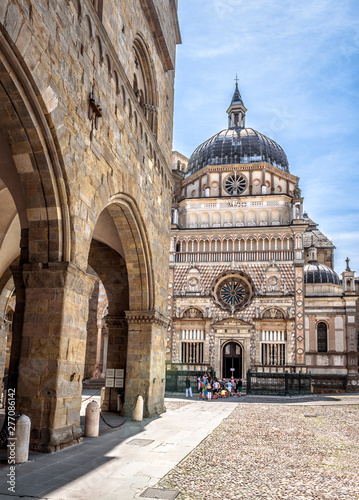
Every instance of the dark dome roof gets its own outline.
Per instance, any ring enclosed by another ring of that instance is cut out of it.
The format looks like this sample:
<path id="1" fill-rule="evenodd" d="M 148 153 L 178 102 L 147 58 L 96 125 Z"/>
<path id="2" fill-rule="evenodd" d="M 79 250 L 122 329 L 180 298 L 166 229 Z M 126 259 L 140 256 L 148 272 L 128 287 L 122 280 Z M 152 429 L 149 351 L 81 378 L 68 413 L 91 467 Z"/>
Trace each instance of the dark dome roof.
<path id="1" fill-rule="evenodd" d="M 323 264 L 319 264 L 318 262 L 312 262 L 305 265 L 304 268 L 304 283 L 331 283 L 335 284 L 340 285 L 340 280 L 336 272 L 327 266 Z"/>
<path id="2" fill-rule="evenodd" d="M 216 134 L 196 148 L 189 160 L 187 171 L 187 176 L 193 173 L 208 165 L 236 164 L 243 163 L 266 162 L 280 168 L 289 173 L 289 167 L 286 155 L 282 148 L 273 140 L 251 128 L 232 127 Z"/>

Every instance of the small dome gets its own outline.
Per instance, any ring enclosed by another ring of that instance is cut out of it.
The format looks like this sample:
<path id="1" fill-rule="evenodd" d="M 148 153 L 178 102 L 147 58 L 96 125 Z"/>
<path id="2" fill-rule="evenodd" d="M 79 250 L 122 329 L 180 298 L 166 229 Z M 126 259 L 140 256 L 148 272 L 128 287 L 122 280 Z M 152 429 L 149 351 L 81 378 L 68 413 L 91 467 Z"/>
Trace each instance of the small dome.
<path id="1" fill-rule="evenodd" d="M 319 264 L 318 262 L 312 262 L 305 265 L 304 268 L 304 283 L 331 283 L 335 284 L 340 285 L 340 281 L 339 277 L 336 272 L 329 267 L 323 264 Z"/>
<path id="2" fill-rule="evenodd" d="M 196 148 L 188 161 L 187 175 L 190 175 L 207 165 L 237 164 L 243 163 L 266 162 L 280 168 L 289 173 L 289 167 L 287 157 L 283 149 L 273 140 L 251 128 L 232 127 L 224 130 L 216 134 Z"/>

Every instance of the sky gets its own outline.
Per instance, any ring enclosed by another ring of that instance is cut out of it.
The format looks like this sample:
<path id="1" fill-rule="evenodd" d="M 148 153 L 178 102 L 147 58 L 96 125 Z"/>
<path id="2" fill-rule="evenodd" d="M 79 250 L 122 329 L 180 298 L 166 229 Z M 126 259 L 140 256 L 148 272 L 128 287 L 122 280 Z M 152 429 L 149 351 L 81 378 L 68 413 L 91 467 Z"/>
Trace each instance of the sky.
<path id="1" fill-rule="evenodd" d="M 175 90 L 174 138 L 173 149 L 189 157 L 196 147 L 214 134 L 227 127 L 227 110 L 234 91 L 236 74 L 241 95 L 247 110 L 246 125 L 274 139 L 286 151 L 291 173 L 299 177 L 305 210 L 335 245 L 335 269 L 339 275 L 346 269 L 345 258 L 350 257 L 350 268 L 359 275 L 359 24 L 359 0 L 179 0 L 179 19 L 183 44 L 177 47 Z"/>

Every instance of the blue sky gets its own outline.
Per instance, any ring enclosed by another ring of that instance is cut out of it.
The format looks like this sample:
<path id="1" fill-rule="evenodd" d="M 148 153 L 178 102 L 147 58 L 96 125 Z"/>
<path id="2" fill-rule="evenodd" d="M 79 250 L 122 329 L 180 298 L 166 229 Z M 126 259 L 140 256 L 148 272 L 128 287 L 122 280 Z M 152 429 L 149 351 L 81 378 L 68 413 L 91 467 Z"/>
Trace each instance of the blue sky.
<path id="1" fill-rule="evenodd" d="M 199 144 L 227 126 L 226 112 L 234 90 L 234 77 L 238 74 L 240 91 L 247 110 L 246 125 L 266 134 L 280 144 L 287 154 L 291 172 L 299 177 L 306 211 L 336 246 L 335 257 L 335 270 L 340 274 L 345 268 L 345 258 L 350 257 L 350 268 L 359 274 L 359 0 L 294 0 L 179 0 L 179 16 L 183 43 L 177 49 L 175 105 L 174 149 L 189 157 Z"/>

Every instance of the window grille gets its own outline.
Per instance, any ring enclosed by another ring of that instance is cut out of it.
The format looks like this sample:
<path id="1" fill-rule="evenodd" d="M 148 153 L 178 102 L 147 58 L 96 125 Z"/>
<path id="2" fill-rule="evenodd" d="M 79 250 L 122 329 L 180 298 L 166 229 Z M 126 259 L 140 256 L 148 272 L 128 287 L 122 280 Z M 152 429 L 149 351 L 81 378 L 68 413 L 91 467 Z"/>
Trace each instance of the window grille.
<path id="1" fill-rule="evenodd" d="M 182 342 L 182 363 L 197 364 L 203 363 L 203 342 Z"/>
<path id="2" fill-rule="evenodd" d="M 272 366 L 277 365 L 281 366 L 285 365 L 285 344 L 278 344 L 262 343 L 262 365 Z"/>

